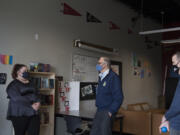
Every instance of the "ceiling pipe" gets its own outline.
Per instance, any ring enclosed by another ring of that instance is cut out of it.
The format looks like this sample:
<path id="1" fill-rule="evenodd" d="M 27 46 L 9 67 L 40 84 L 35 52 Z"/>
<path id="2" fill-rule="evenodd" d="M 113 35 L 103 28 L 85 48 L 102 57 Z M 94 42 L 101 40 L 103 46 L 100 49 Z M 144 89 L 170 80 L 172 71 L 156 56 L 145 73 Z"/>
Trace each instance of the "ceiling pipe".
<path id="1" fill-rule="evenodd" d="M 176 27 L 172 28 L 168 28 L 164 29 L 153 30 L 147 31 L 139 32 L 139 35 L 145 35 L 159 33 L 168 32 L 175 31 L 179 31 L 180 29 L 180 27 Z"/>
<path id="2" fill-rule="evenodd" d="M 161 43 L 163 44 L 167 44 L 180 43 L 180 37 L 179 39 L 175 39 L 167 40 L 162 40 Z"/>

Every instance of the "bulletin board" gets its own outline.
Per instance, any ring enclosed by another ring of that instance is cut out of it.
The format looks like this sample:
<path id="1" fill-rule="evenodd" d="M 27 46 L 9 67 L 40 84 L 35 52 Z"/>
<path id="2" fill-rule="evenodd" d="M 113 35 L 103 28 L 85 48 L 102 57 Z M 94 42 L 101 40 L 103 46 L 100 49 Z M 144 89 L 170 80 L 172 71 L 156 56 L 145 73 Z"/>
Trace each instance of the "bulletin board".
<path id="1" fill-rule="evenodd" d="M 72 60 L 72 77 L 74 81 L 87 82 L 97 82 L 98 80 L 98 72 L 96 70 L 96 65 L 98 61 L 98 57 L 85 56 L 85 55 L 74 54 Z"/>

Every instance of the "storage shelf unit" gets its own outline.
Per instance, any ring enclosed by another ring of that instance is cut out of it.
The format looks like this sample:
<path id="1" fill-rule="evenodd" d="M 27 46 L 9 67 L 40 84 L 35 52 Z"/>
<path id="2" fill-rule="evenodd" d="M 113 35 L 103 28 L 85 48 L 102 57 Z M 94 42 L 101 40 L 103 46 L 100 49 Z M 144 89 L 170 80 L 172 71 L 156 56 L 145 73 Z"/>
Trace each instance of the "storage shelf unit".
<path id="1" fill-rule="evenodd" d="M 54 97 L 55 99 L 55 73 L 49 72 L 30 72 L 30 77 L 35 80 L 31 80 L 35 82 L 35 86 L 37 86 L 38 84 L 37 90 L 39 91 L 40 97 L 43 98 L 43 103 L 40 108 L 40 117 L 41 121 L 40 130 L 40 135 L 54 135 L 54 126 L 55 102 Z M 51 88 L 46 88 L 49 87 Z M 42 99 L 41 100 L 42 103 Z"/>

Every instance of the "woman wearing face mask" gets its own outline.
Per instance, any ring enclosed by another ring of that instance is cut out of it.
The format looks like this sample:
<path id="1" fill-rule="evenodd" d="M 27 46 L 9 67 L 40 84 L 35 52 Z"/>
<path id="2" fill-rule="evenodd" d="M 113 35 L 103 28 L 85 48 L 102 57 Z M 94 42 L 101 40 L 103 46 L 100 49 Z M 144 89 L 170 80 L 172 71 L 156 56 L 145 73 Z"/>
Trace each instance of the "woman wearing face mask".
<path id="1" fill-rule="evenodd" d="M 27 131 L 28 135 L 39 135 L 40 123 L 38 112 L 40 105 L 40 101 L 37 94 L 37 89 L 36 91 L 33 85 L 29 80 L 29 74 L 27 71 L 27 66 L 22 64 L 15 64 L 12 71 L 12 78 L 14 79 L 8 86 L 6 90 L 8 97 L 9 101 L 7 114 L 7 118 L 9 121 L 10 119 L 14 128 L 15 134 L 16 135 L 25 135 Z"/>

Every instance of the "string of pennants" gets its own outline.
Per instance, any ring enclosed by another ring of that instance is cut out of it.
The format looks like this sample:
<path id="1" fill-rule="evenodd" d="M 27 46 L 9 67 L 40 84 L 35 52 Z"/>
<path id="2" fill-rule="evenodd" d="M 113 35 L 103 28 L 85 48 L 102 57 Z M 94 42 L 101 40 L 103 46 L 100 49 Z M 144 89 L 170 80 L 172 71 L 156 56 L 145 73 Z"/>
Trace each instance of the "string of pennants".
<path id="1" fill-rule="evenodd" d="M 79 12 L 74 9 L 66 3 L 64 2 L 65 3 L 61 3 L 61 4 L 63 8 L 63 10 L 61 12 L 65 15 L 80 16 L 82 16 Z M 92 14 L 88 12 L 86 12 L 86 22 L 91 23 L 102 23 L 102 21 Z M 152 49 L 154 47 L 159 46 L 159 43 L 156 41 L 154 41 L 150 40 L 148 36 L 145 36 L 144 38 L 145 44 L 146 42 L 147 49 Z M 118 25 L 111 21 L 108 22 L 109 26 L 109 30 L 120 30 L 120 27 Z M 131 20 L 132 24 L 132 28 L 134 28 L 138 19 L 139 19 L 140 15 L 138 13 L 138 15 L 132 18 Z M 127 32 L 128 34 L 132 34 L 134 33 L 132 29 L 130 28 L 128 28 Z"/>
<path id="2" fill-rule="evenodd" d="M 74 9 L 66 3 L 61 3 L 62 7 L 63 5 L 63 10 L 61 12 L 65 15 L 80 16 L 82 16 L 79 12 Z M 101 23 L 103 22 L 92 14 L 88 12 L 86 12 L 86 22 L 91 23 Z M 112 30 L 120 30 L 120 27 L 118 25 L 111 21 L 107 22 L 109 23 L 109 29 Z M 128 32 L 128 34 L 132 34 L 133 32 L 129 27 Z"/>

